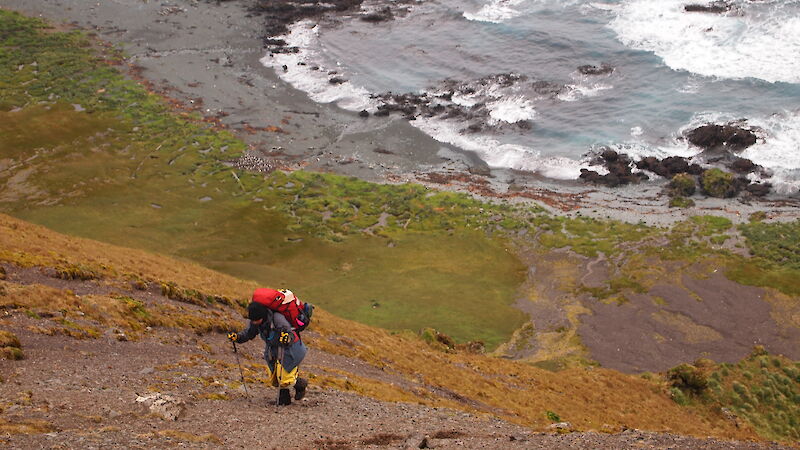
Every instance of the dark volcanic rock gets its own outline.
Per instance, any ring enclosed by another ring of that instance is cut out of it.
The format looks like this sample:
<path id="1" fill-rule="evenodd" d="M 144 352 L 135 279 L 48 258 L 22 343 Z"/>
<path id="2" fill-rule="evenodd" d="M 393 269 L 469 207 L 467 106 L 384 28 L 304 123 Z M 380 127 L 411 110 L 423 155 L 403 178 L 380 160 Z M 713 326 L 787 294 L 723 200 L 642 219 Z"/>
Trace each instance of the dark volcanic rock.
<path id="1" fill-rule="evenodd" d="M 736 157 L 733 162 L 728 165 L 729 168 L 735 172 L 743 174 L 750 173 L 754 172 L 760 168 L 760 166 L 756 165 L 750 159 Z"/>
<path id="2" fill-rule="evenodd" d="M 716 13 L 718 14 L 726 12 L 731 9 L 731 5 L 724 1 L 714 1 L 710 3 L 705 5 L 699 4 L 689 4 L 684 6 L 684 10 L 687 12 L 695 12 Z"/>
<path id="3" fill-rule="evenodd" d="M 252 8 L 254 12 L 258 12 L 265 18 L 266 36 L 271 37 L 285 34 L 288 30 L 288 26 L 300 20 L 310 18 L 317 18 L 329 12 L 342 12 L 357 9 L 364 0 L 328 0 L 324 2 L 319 2 L 315 0 L 258 0 Z"/>
<path id="4" fill-rule="evenodd" d="M 707 124 L 686 132 L 686 137 L 692 144 L 702 148 L 707 151 L 723 150 L 732 151 L 740 151 L 756 143 L 757 137 L 753 131 L 735 125 L 729 124 L 722 125 L 716 124 Z"/>
<path id="5" fill-rule="evenodd" d="M 600 155 L 602 159 L 608 162 L 614 162 L 619 160 L 619 154 L 615 151 L 610 149 L 606 149 Z"/>
<path id="6" fill-rule="evenodd" d="M 578 67 L 578 71 L 582 74 L 587 75 L 602 75 L 609 74 L 613 72 L 614 68 L 608 64 L 604 63 L 599 66 L 589 65 L 582 65 Z"/>
<path id="7" fill-rule="evenodd" d="M 485 103 L 495 99 L 485 92 L 492 92 L 492 88 L 507 88 L 527 79 L 523 76 L 515 74 L 498 74 L 467 82 L 452 80 L 445 80 L 431 92 L 396 94 L 390 92 L 371 96 L 380 102 L 378 107 L 379 115 L 384 116 L 394 112 L 402 113 L 406 118 L 411 119 L 418 117 L 438 117 L 442 119 L 456 119 L 470 124 L 465 130 L 469 132 L 475 132 L 490 128 L 497 128 L 508 124 L 490 123 L 490 112 Z M 466 106 L 453 102 L 453 97 L 456 93 L 465 96 L 476 95 L 478 102 L 470 106 Z M 518 128 L 525 129 L 531 124 L 510 124 Z"/>
<path id="8" fill-rule="evenodd" d="M 671 179 L 674 175 L 682 173 L 688 173 L 694 175 L 698 175 L 702 172 L 702 168 L 697 164 L 689 164 L 686 158 L 676 156 L 672 156 L 660 160 L 654 157 L 646 157 L 636 162 L 636 167 L 641 170 L 647 170 L 663 177 Z"/>
<path id="9" fill-rule="evenodd" d="M 390 8 L 387 6 L 380 10 L 364 14 L 360 16 L 360 20 L 367 22 L 376 23 L 392 20 L 394 16 Z"/>
<path id="10" fill-rule="evenodd" d="M 644 173 L 632 173 L 632 162 L 627 155 L 606 148 L 600 154 L 599 159 L 593 161 L 598 164 L 603 164 L 610 173 L 601 176 L 597 171 L 582 169 L 579 178 L 592 183 L 601 184 L 612 187 L 634 183 L 638 183 L 649 178 Z"/>
<path id="11" fill-rule="evenodd" d="M 365 118 L 369 117 L 369 112 L 365 110 L 363 110 L 359 112 L 359 116 L 363 118 Z"/>
<path id="12" fill-rule="evenodd" d="M 762 197 L 766 195 L 770 192 L 772 185 L 769 183 L 751 183 L 745 187 L 745 190 L 754 196 L 758 197 Z"/>

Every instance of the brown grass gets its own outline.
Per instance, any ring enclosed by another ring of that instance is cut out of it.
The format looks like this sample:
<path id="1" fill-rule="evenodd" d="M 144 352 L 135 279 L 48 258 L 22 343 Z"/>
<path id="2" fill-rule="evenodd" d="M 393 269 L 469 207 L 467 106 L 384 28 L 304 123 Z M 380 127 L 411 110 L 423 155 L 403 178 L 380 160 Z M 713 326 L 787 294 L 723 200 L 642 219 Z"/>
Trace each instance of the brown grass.
<path id="1" fill-rule="evenodd" d="M 379 433 L 372 436 L 361 440 L 359 444 L 366 445 L 387 446 L 391 445 L 396 442 L 401 441 L 406 437 L 395 434 L 389 433 Z"/>
<path id="2" fill-rule="evenodd" d="M 43 420 L 27 419 L 22 419 L 18 421 L 10 421 L 0 417 L 0 435 L 5 434 L 40 434 L 54 431 L 54 427 L 48 422 Z"/>
<path id="3" fill-rule="evenodd" d="M 213 434 L 204 434 L 200 435 L 184 432 L 177 430 L 168 429 L 160 431 L 156 433 L 159 436 L 166 437 L 185 442 L 200 443 L 211 443 L 220 445 L 224 442 L 220 438 Z"/>
<path id="4" fill-rule="evenodd" d="M 0 347 L 12 347 L 21 348 L 21 344 L 19 340 L 15 334 L 4 330 L 0 330 Z"/>
<path id="5" fill-rule="evenodd" d="M 202 267 L 193 263 L 133 249 L 127 249 L 91 240 L 68 236 L 43 228 L 0 213 L 0 261 L 7 261 L 21 266 L 82 267 L 100 276 L 121 277 L 127 275 L 153 281 L 170 280 L 182 286 L 190 286 L 200 291 L 236 299 L 249 299 L 254 288 L 259 287 L 253 282 L 244 281 Z"/>
<path id="6" fill-rule="evenodd" d="M 0 286 L 5 287 L 6 295 L 0 297 L 0 309 L 23 309 L 35 316 L 50 318 L 57 326 L 51 327 L 34 326 L 33 331 L 49 335 L 62 334 L 77 338 L 95 338 L 101 334 L 98 328 L 118 328 L 130 332 L 130 336 L 134 338 L 146 327 L 168 327 L 189 329 L 198 333 L 223 332 L 240 327 L 241 322 L 233 311 L 201 310 L 187 306 L 163 303 L 150 306 L 145 306 L 126 297 L 105 295 L 93 295 L 77 296 L 70 291 L 36 284 L 32 285 L 19 285 L 0 281 Z"/>

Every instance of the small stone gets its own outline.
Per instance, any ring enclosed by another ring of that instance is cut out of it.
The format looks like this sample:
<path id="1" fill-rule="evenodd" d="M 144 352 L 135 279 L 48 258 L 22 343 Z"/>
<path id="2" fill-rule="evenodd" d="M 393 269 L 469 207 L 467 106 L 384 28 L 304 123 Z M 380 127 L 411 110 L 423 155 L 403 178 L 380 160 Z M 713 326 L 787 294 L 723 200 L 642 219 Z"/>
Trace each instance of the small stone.
<path id="1" fill-rule="evenodd" d="M 185 403 L 181 400 L 172 396 L 156 392 L 156 393 L 137 397 L 136 402 L 146 406 L 150 412 L 167 420 L 175 421 L 186 411 Z"/>

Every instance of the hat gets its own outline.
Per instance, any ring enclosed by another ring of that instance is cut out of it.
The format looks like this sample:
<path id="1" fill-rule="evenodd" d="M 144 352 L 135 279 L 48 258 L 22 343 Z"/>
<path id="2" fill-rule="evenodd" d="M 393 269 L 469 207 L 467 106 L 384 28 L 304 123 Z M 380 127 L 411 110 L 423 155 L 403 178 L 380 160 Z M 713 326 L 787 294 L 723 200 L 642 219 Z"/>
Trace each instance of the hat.
<path id="1" fill-rule="evenodd" d="M 284 300 L 283 298 L 282 304 L 287 304 L 297 300 L 297 297 L 290 290 L 286 289 L 282 289 L 278 290 L 284 295 Z"/>
<path id="2" fill-rule="evenodd" d="M 268 318 L 270 314 L 270 310 L 265 306 L 259 303 L 255 302 L 251 302 L 248 306 L 248 319 L 253 321 Z"/>

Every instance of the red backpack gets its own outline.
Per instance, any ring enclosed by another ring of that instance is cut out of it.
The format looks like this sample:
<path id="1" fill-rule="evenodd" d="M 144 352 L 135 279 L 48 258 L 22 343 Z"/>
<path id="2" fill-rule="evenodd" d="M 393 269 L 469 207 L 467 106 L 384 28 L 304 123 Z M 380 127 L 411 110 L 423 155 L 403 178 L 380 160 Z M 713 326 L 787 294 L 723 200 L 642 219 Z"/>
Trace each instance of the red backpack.
<path id="1" fill-rule="evenodd" d="M 281 291 L 267 288 L 259 288 L 254 291 L 252 301 L 263 305 L 273 311 L 281 313 L 295 330 L 302 331 L 308 326 L 313 308 L 311 304 L 301 302 L 291 291 L 285 290 Z M 286 302 L 287 298 L 291 301 Z"/>

